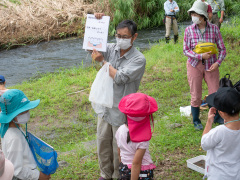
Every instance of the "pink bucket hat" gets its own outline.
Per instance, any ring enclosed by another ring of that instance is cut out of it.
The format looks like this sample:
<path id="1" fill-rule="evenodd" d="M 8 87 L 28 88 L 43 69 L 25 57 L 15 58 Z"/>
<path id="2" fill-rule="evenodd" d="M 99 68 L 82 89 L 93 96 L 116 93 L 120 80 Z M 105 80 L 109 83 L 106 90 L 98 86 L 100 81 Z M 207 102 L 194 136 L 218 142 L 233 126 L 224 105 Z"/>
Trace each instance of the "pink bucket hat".
<path id="1" fill-rule="evenodd" d="M 137 142 L 148 141 L 151 139 L 152 135 L 150 121 L 150 114 L 153 122 L 153 119 L 151 114 L 158 110 L 158 106 L 156 100 L 153 98 L 145 94 L 141 93 L 134 93 L 126 96 L 122 98 L 119 104 L 119 110 L 123 113 L 127 115 L 128 126 L 129 130 L 130 138 L 132 142 Z"/>
<path id="2" fill-rule="evenodd" d="M 12 180 L 14 171 L 14 167 L 12 163 L 9 160 L 5 159 L 5 157 L 1 149 L 0 152 L 0 180 Z"/>
<path id="3" fill-rule="evenodd" d="M 132 93 L 122 98 L 119 104 L 119 110 L 123 113 L 133 117 L 141 117 L 149 115 L 153 113 L 158 110 L 158 106 L 156 100 L 153 98 L 145 94 L 141 93 Z"/>

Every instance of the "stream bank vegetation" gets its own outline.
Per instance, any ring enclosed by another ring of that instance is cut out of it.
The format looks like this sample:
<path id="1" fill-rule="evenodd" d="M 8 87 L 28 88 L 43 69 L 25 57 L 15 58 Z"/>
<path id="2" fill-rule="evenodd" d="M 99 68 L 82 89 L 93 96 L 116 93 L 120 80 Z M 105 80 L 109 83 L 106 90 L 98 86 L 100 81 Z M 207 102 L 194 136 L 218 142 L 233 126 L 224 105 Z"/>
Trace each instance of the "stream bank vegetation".
<path id="1" fill-rule="evenodd" d="M 164 4 L 167 0 L 127 0 L 129 1 L 121 0 L 109 0 L 109 3 L 111 11 L 110 13 L 111 17 L 113 17 L 112 21 L 110 25 L 110 29 L 109 31 L 111 35 L 115 33 L 115 28 L 119 22 L 120 22 L 125 19 L 132 19 L 138 24 L 138 28 L 141 29 L 150 28 L 159 26 L 164 25 L 163 21 L 165 12 L 164 9 Z M 180 10 L 177 14 L 177 16 L 178 22 L 182 22 L 190 19 L 190 18 L 187 12 L 191 7 L 195 0 L 190 0 L 186 1 L 182 0 L 177 2 Z M 238 0 L 228 0 L 230 1 L 225 1 L 225 5 L 226 9 L 225 14 L 227 16 L 239 13 L 240 7 L 240 3 L 239 5 Z"/>
<path id="2" fill-rule="evenodd" d="M 0 3 L 0 22 L 1 20 L 0 29 L 0 48 L 4 49 L 8 48 L 12 48 L 18 46 L 28 44 L 38 43 L 42 41 L 48 41 L 54 39 L 65 38 L 73 36 L 80 36 L 83 34 L 85 22 L 85 17 L 87 13 L 93 13 L 96 8 L 98 3 L 92 0 L 25 0 L 2 0 Z"/>
<path id="3" fill-rule="evenodd" d="M 81 67 L 74 67 L 70 69 L 60 69 L 53 73 L 48 73 L 40 77 L 9 88 L 16 88 L 24 91 L 30 100 L 41 99 L 39 106 L 35 109 L 31 110 L 31 119 L 28 125 L 29 131 L 37 135 L 51 145 L 58 151 L 58 162 L 65 162 L 66 166 L 61 166 L 52 177 L 53 180 L 71 179 L 88 179 L 90 180 L 99 178 L 99 172 L 96 148 L 96 127 L 97 125 L 96 116 L 91 107 L 88 97 L 91 85 L 100 67 L 93 64 L 93 66 L 85 68 Z M 154 115 L 154 119 L 155 123 L 153 136 L 150 142 L 150 150 L 152 158 L 157 167 L 155 171 L 155 179 L 187 179 L 202 180 L 202 174 L 187 168 L 186 160 L 207 153 L 200 148 L 200 142 L 203 131 L 195 131 L 193 126 L 191 117 L 187 117 L 181 116 L 179 110 L 180 106 L 188 106 L 190 103 L 190 96 L 186 70 L 186 63 L 187 59 L 183 54 L 183 32 L 177 44 L 170 43 L 166 45 L 162 40 L 156 45 L 152 45 L 151 49 L 143 52 L 147 60 L 146 69 L 140 87 L 139 92 L 145 93 L 155 98 L 159 105 L 159 109 Z M 220 77 L 222 77 L 227 73 L 231 73 L 231 79 L 234 83 L 238 81 L 240 76 L 239 68 L 240 60 L 240 51 L 239 47 L 240 39 L 240 18 L 234 18 L 227 24 L 223 24 L 221 30 L 227 50 L 227 56 L 220 68 Z M 207 110 L 201 112 L 200 118 L 205 126 L 207 118 Z M 203 96 L 207 95 L 207 86 L 204 84 Z"/>
<path id="4" fill-rule="evenodd" d="M 87 0 L 9 0 L 2 0 L 0 3 L 0 49 L 7 49 L 29 44 L 34 44 L 43 41 L 49 41 L 54 39 L 65 38 L 75 36 L 82 37 L 83 33 L 84 33 L 86 13 L 103 12 L 111 17 L 111 22 L 109 30 L 109 35 L 114 35 L 116 25 L 121 21 L 125 19 L 132 19 L 138 24 L 138 28 L 141 29 L 155 27 L 163 25 L 164 11 L 163 7 L 165 0 Z M 194 1 L 195 0 L 191 0 L 187 1 L 178 1 L 180 11 L 177 16 L 180 23 L 190 18 L 186 12 L 190 8 Z M 226 14 L 229 15 L 238 13 L 240 9 L 240 5 L 237 0 L 230 0 L 225 1 L 226 7 Z"/>

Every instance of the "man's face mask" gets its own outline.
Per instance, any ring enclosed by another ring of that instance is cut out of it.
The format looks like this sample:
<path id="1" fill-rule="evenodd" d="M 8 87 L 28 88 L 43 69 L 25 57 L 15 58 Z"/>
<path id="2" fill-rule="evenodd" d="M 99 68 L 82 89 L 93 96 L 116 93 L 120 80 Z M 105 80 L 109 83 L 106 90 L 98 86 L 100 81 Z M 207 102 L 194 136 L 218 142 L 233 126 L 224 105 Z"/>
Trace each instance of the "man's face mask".
<path id="1" fill-rule="evenodd" d="M 17 122 L 15 123 L 20 124 L 26 124 L 30 118 L 30 115 L 29 110 L 28 112 L 17 116 Z"/>
<path id="2" fill-rule="evenodd" d="M 128 39 L 116 38 L 117 46 L 121 48 L 120 49 L 126 50 L 127 49 L 132 46 L 131 42 L 131 38 Z"/>

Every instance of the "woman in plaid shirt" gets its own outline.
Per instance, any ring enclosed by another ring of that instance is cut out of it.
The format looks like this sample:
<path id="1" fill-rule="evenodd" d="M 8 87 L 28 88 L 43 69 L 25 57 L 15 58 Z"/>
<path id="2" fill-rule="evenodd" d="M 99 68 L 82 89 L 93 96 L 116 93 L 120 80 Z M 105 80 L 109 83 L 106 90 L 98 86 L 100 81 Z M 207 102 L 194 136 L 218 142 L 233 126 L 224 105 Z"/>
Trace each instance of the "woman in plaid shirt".
<path id="1" fill-rule="evenodd" d="M 193 119 L 193 123 L 196 130 L 204 129 L 199 118 L 199 114 L 202 96 L 202 80 L 204 79 L 207 84 L 209 94 L 216 92 L 219 87 L 219 67 L 226 56 L 226 49 L 222 39 L 222 37 L 218 27 L 216 25 L 208 23 L 208 15 L 207 11 L 208 7 L 207 4 L 201 1 L 195 1 L 191 9 L 188 10 L 189 16 L 190 14 L 192 18 L 193 24 L 187 27 L 185 31 L 183 49 L 184 55 L 188 57 L 187 66 L 187 75 L 190 88 L 191 98 L 191 108 Z M 210 42 L 216 44 L 219 52 L 218 56 L 209 52 L 198 54 L 192 51 L 199 42 Z"/>

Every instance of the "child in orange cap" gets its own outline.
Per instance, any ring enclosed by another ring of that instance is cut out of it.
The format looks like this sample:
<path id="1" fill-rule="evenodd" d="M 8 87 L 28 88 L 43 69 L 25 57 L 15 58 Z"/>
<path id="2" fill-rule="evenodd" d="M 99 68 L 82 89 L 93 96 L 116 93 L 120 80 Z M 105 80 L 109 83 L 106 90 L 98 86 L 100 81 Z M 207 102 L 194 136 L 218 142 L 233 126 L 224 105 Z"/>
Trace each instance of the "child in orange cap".
<path id="1" fill-rule="evenodd" d="M 120 165 L 119 166 L 120 180 L 136 180 L 140 179 L 144 180 L 149 180 L 153 179 L 153 171 L 156 167 L 153 163 L 148 149 L 149 147 L 149 141 L 152 135 L 150 122 L 151 118 L 153 123 L 152 113 L 158 110 L 157 103 L 154 98 L 142 93 L 133 93 L 122 98 L 119 104 L 119 110 L 127 116 L 127 121 L 125 125 L 120 126 L 115 135 L 117 141 L 119 156 Z"/>

